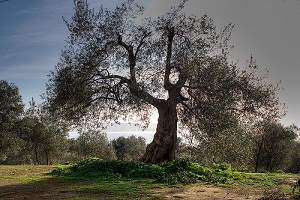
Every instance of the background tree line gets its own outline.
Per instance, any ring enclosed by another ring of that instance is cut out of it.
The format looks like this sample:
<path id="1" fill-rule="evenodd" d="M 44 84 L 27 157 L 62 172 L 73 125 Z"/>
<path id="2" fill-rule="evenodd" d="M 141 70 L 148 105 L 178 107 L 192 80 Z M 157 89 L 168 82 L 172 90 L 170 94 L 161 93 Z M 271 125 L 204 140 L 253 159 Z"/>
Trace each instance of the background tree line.
<path id="1" fill-rule="evenodd" d="M 69 138 L 69 124 L 62 122 L 58 122 L 53 119 L 32 100 L 28 109 L 24 110 L 24 105 L 17 86 L 13 83 L 9 83 L 1 79 L 0 84 L 0 164 L 50 164 L 68 162 L 68 161 L 75 162 L 90 157 L 99 157 L 107 159 L 124 159 L 137 161 L 145 151 L 146 145 L 145 139 L 141 137 L 131 136 L 127 138 L 121 137 L 109 142 L 106 134 L 100 131 L 94 130 L 79 131 L 79 137 L 75 138 Z"/>
<path id="2" fill-rule="evenodd" d="M 28 109 L 24 110 L 24 106 L 16 85 L 2 80 L 0 83 L 0 138 L 0 164 L 49 164 L 69 162 L 75 162 L 90 157 L 98 157 L 106 159 L 115 159 L 137 161 L 143 154 L 146 148 L 146 143 L 145 138 L 136 136 L 124 137 L 122 136 L 111 141 L 108 140 L 106 133 L 96 130 L 80 130 L 78 138 L 69 138 L 69 131 L 68 124 L 55 122 L 32 100 Z M 295 126 L 285 126 L 277 122 L 271 121 L 266 121 L 256 124 L 251 129 L 247 127 L 242 128 L 241 126 L 223 130 L 221 134 L 218 134 L 212 137 L 206 137 L 205 134 L 194 133 L 181 127 L 180 136 L 177 143 L 177 157 L 184 157 L 205 165 L 210 165 L 225 162 L 240 170 L 259 171 L 264 170 L 271 171 L 280 170 L 298 173 L 300 164 L 300 144 L 297 132 L 300 130 Z"/>
<path id="3" fill-rule="evenodd" d="M 190 133 L 180 132 L 184 139 L 179 142 L 178 154 L 181 156 L 186 157 L 203 164 L 210 165 L 223 162 L 231 164 L 234 168 L 241 170 L 257 171 L 274 171 L 279 170 L 298 173 L 300 169 L 299 128 L 294 125 L 289 126 L 285 126 L 278 122 L 274 121 L 263 121 L 250 128 L 245 127 L 233 128 L 223 130 L 223 132 L 212 137 L 200 137 Z"/>

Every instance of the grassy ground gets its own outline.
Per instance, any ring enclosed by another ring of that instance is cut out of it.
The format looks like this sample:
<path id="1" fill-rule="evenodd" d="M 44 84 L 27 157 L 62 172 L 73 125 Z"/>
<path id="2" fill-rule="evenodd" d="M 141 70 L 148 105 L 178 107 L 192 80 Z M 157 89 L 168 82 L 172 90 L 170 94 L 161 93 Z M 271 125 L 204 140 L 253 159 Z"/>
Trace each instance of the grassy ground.
<path id="1" fill-rule="evenodd" d="M 57 166 L 43 166 L 21 165 L 16 166 L 0 166 L 0 199 L 55 199 L 83 200 L 102 199 L 147 199 L 152 200 L 164 199 L 152 193 L 151 190 L 166 187 L 162 184 L 149 184 L 149 181 L 113 180 L 108 180 L 104 178 L 95 180 L 85 180 L 73 178 L 68 178 L 54 177 L 46 174 L 53 170 Z"/>
<path id="2" fill-rule="evenodd" d="M 74 200 L 115 199 L 147 199 L 151 200 L 174 199 L 215 199 L 219 198 L 226 199 L 256 199 L 262 196 L 273 196 L 277 195 L 279 189 L 280 195 L 285 194 L 289 195 L 292 191 L 291 186 L 296 179 L 300 178 L 300 175 L 284 174 L 260 173 L 255 174 L 253 173 L 248 174 L 250 178 L 229 182 L 225 184 L 210 184 L 202 182 L 188 185 L 171 185 L 154 183 L 149 179 L 145 180 L 115 179 L 103 177 L 99 179 L 84 179 L 77 177 L 58 177 L 47 175 L 51 171 L 58 166 L 43 166 L 20 165 L 16 166 L 0 166 L 0 199 L 5 199 L 9 200 L 18 199 L 51 199 L 55 200 L 62 199 Z M 266 191 L 270 192 L 267 195 Z"/>

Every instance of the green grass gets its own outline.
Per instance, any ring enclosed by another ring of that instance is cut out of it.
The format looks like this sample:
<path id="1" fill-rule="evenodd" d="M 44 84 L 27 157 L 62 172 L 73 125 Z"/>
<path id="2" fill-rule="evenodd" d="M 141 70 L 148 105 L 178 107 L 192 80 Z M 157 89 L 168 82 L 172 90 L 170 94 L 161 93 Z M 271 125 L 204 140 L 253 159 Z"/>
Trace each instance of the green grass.
<path id="1" fill-rule="evenodd" d="M 10 166 L 4 165 L 0 166 L 0 199 L 12 198 L 12 194 L 16 196 L 17 199 L 22 199 L 26 197 L 28 199 L 35 197 L 34 199 L 43 198 L 39 196 L 42 192 L 55 195 L 54 199 L 88 200 L 101 199 L 113 200 L 114 199 L 138 199 L 163 200 L 161 196 L 153 194 L 152 190 L 159 188 L 169 187 L 168 185 L 155 183 L 152 184 L 152 180 L 148 179 L 142 180 L 137 180 L 123 179 L 108 177 L 100 177 L 96 178 L 86 177 L 65 176 L 57 177 L 49 174 L 54 168 L 65 169 L 69 166 L 43 166 L 21 165 Z M 2 196 L 1 195 L 6 193 L 10 196 Z M 25 196 L 27 192 L 29 196 Z M 38 195 L 36 196 L 30 196 L 32 195 Z"/>
<path id="2" fill-rule="evenodd" d="M 245 173 L 247 177 L 247 178 L 236 181 L 236 184 L 241 184 L 248 185 L 250 186 L 259 188 L 260 187 L 273 187 L 277 186 L 280 181 L 291 178 L 300 178 L 300 174 L 281 173 Z"/>
<path id="3" fill-rule="evenodd" d="M 0 178 L 1 176 L 0 186 L 11 184 L 20 184 L 22 183 L 27 184 L 25 183 L 41 182 L 46 180 L 52 176 L 48 175 L 45 175 L 55 168 L 54 166 L 49 166 L 41 165 L 37 166 L 31 165 L 0 165 Z"/>
<path id="4" fill-rule="evenodd" d="M 106 177 L 101 177 L 96 179 L 92 178 L 84 178 L 86 179 L 75 177 L 58 177 L 58 181 L 66 183 L 73 183 L 73 187 L 68 189 L 64 192 L 70 192 L 70 191 L 88 196 L 92 195 L 96 200 L 100 196 L 105 199 L 140 199 L 144 198 L 152 200 L 157 200 L 164 199 L 160 196 L 154 195 L 151 191 L 155 189 L 168 187 L 168 185 L 162 184 L 153 184 L 152 180 L 133 180 L 123 179 L 125 180 L 110 179 Z"/>
<path id="5" fill-rule="evenodd" d="M 130 182 L 120 181 L 115 182 L 107 181 L 98 181 L 100 182 L 95 182 L 91 184 L 81 185 L 83 186 L 78 186 L 75 188 L 76 192 L 80 192 L 96 194 L 101 194 L 105 196 L 129 198 L 130 199 L 139 198 L 142 196 L 146 196 L 145 193 L 144 187 Z"/>

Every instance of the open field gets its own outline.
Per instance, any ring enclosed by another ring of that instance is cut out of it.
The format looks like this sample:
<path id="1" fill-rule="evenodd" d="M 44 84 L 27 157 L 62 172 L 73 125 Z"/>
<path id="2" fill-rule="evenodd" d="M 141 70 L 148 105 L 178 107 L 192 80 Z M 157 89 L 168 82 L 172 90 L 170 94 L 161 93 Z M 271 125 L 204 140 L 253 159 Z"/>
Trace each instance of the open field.
<path id="1" fill-rule="evenodd" d="M 280 174 L 272 174 L 268 175 L 262 174 L 254 174 L 254 178 L 240 182 L 221 185 L 208 184 L 203 182 L 187 185 L 171 185 L 154 183 L 149 180 L 111 180 L 104 178 L 90 181 L 78 178 L 79 179 L 60 177 L 54 177 L 46 174 L 58 166 L 43 166 L 19 165 L 17 166 L 0 166 L 0 199 L 14 200 L 15 199 L 28 199 L 32 200 L 45 199 L 51 199 L 58 200 L 63 199 L 76 200 L 113 199 L 147 199 L 151 200 L 174 199 L 235 199 L 239 200 L 246 199 L 258 199 L 263 196 L 267 196 L 266 193 L 280 196 L 275 191 L 280 190 L 281 194 L 291 194 L 291 186 L 300 175 Z"/>

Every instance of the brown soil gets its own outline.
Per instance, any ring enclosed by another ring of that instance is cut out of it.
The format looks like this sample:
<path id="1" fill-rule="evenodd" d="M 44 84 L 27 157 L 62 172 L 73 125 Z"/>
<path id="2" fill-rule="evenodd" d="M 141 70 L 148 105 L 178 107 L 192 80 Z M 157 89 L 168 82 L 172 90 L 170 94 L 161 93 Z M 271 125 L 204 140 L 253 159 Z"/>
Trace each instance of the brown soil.
<path id="1" fill-rule="evenodd" d="M 258 199 L 263 196 L 264 192 L 264 190 L 257 188 L 258 189 L 246 188 L 242 189 L 219 187 L 213 185 L 203 184 L 195 184 L 182 188 L 170 188 L 161 190 L 158 192 L 159 194 L 167 199 L 178 199 L 201 200 L 220 200 L 218 199 L 227 200 L 243 200 L 247 199 L 251 200 Z"/>
<path id="2" fill-rule="evenodd" d="M 290 188 L 295 184 L 298 179 L 296 178 L 288 178 L 278 182 L 276 187 L 272 188 L 257 188 L 249 186 L 241 186 L 237 188 L 233 188 L 223 187 L 213 185 L 205 183 L 200 183 L 192 185 L 187 186 L 182 188 L 168 188 L 157 191 L 156 190 L 157 194 L 162 196 L 166 199 L 171 200 L 179 199 L 198 200 L 257 200 L 262 198 L 267 199 L 290 199 L 292 194 L 288 194 L 291 196 L 284 195 L 281 191 L 284 188 Z M 297 190 L 294 195 L 295 199 L 300 199 L 300 188 L 298 192 Z"/>

